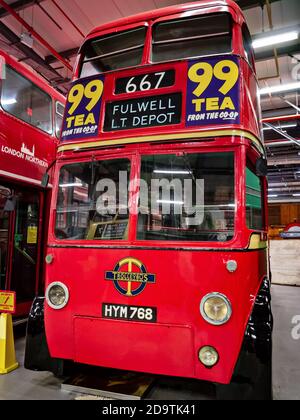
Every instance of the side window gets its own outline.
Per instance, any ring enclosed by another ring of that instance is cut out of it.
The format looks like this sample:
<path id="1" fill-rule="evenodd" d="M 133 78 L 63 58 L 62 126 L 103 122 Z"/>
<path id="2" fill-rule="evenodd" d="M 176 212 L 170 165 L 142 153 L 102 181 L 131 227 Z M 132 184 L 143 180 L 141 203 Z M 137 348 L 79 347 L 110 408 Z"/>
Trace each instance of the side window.
<path id="1" fill-rule="evenodd" d="M 55 133 L 57 138 L 59 139 L 61 135 L 61 131 L 64 113 L 65 107 L 63 104 L 57 101 L 56 101 L 55 123 Z"/>
<path id="2" fill-rule="evenodd" d="M 8 113 L 38 128 L 47 133 L 52 134 L 52 98 L 44 92 L 29 80 L 18 73 L 8 66 L 6 66 L 5 76 L 2 82 L 1 103 L 2 108 Z"/>
<path id="3" fill-rule="evenodd" d="M 245 23 L 242 28 L 243 43 L 245 52 L 245 55 L 248 62 L 253 69 L 255 68 L 254 53 L 252 46 L 252 39 L 250 33 Z"/>
<path id="4" fill-rule="evenodd" d="M 257 176 L 252 168 L 249 163 L 246 169 L 246 209 L 247 225 L 249 229 L 258 230 L 264 230 L 264 215 L 263 192 L 261 179 Z"/>

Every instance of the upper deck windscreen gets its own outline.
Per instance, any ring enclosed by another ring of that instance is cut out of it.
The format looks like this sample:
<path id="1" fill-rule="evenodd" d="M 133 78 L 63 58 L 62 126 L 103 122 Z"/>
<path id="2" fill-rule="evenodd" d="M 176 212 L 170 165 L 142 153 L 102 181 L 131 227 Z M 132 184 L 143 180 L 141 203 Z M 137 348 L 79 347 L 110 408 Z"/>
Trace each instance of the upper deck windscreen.
<path id="1" fill-rule="evenodd" d="M 154 63 L 219 54 L 230 53 L 232 49 L 232 20 L 229 13 L 217 13 L 173 20 L 169 20 L 155 23 L 152 29 L 152 44 L 149 56 L 143 58 L 145 62 Z M 83 49 L 82 56 L 83 56 L 80 77 L 87 77 L 110 71 L 137 66 L 142 64 L 147 31 L 147 27 L 143 26 L 126 31 L 111 34 L 96 38 L 86 43 Z"/>
<path id="2" fill-rule="evenodd" d="M 220 14 L 206 15 L 162 22 L 153 26 L 152 54 L 151 61 L 155 63 L 165 61 L 169 61 L 177 59 L 191 58 L 201 56 L 227 53 L 231 52 L 232 28 L 231 18 L 228 13 L 218 13 Z"/>
<path id="3" fill-rule="evenodd" d="M 81 77 L 86 77 L 109 71 L 116 70 L 123 68 L 132 67 L 141 64 L 147 29 L 146 27 L 135 28 L 135 29 L 105 36 L 93 40 L 86 44 L 83 55 L 84 55 L 81 73 Z"/>
<path id="4" fill-rule="evenodd" d="M 171 10 L 167 17 L 157 15 L 150 21 L 152 15 L 142 15 L 140 19 L 130 23 L 126 21 L 98 29 L 88 38 L 81 50 L 79 64 L 75 74 L 75 79 L 69 92 L 61 137 L 61 141 L 92 139 L 110 145 L 112 140 L 118 140 L 121 144 L 131 142 L 127 137 L 140 136 L 149 136 L 142 139 L 138 138 L 132 141 L 152 141 L 152 135 L 165 133 L 169 136 L 177 130 L 218 129 L 222 127 L 245 129 L 259 137 L 258 112 L 253 114 L 253 109 L 258 110 L 257 86 L 254 67 L 249 60 L 252 55 L 251 48 L 247 49 L 247 55 L 242 40 L 242 19 L 224 8 L 208 8 L 190 12 Z"/>

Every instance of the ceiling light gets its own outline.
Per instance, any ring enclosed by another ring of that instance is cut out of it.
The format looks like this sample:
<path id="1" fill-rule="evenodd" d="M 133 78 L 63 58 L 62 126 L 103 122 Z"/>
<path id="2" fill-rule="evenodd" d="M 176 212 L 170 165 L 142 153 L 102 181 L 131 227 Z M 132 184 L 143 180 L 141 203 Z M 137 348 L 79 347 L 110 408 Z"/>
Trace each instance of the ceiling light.
<path id="1" fill-rule="evenodd" d="M 289 84 L 272 86 L 260 89 L 259 93 L 260 93 L 261 96 L 274 93 L 286 92 L 291 91 L 295 91 L 299 89 L 300 89 L 300 82 L 294 82 L 296 83 L 291 83 Z"/>
<path id="2" fill-rule="evenodd" d="M 293 197 L 300 197 L 300 194 L 293 194 Z"/>
<path id="3" fill-rule="evenodd" d="M 157 174 L 175 174 L 190 175 L 191 173 L 190 171 L 180 170 L 154 170 L 154 173 Z"/>
<path id="4" fill-rule="evenodd" d="M 252 45 L 254 49 L 257 49 L 269 46 L 276 45 L 296 40 L 298 39 L 298 32 L 296 31 L 293 31 L 285 33 L 276 35 L 267 36 L 259 39 L 254 40 Z"/>
<path id="5" fill-rule="evenodd" d="M 293 123 L 284 125 L 276 126 L 273 127 L 277 128 L 281 130 L 284 130 L 289 128 L 293 128 L 297 127 L 297 123 L 295 123 L 291 124 Z M 263 129 L 264 131 L 273 130 L 273 128 L 271 127 L 264 127 Z"/>
<path id="6" fill-rule="evenodd" d="M 178 205 L 182 205 L 185 203 L 181 201 L 162 200 L 158 200 L 157 203 L 160 204 L 165 204 Z"/>
<path id="7" fill-rule="evenodd" d="M 276 198 L 279 196 L 277 195 L 271 194 L 273 195 L 268 195 L 268 198 Z"/>
<path id="8" fill-rule="evenodd" d="M 84 187 L 85 186 L 81 183 L 68 183 L 64 184 L 60 184 L 59 186 L 62 188 L 80 187 Z"/>
<path id="9" fill-rule="evenodd" d="M 34 41 L 32 35 L 28 32 L 23 32 L 20 37 L 20 39 L 21 43 L 32 49 L 34 44 Z"/>
<path id="10" fill-rule="evenodd" d="M 10 98 L 6 99 L 2 99 L 1 101 L 2 105 L 12 105 L 17 103 L 17 100 L 14 98 Z"/>

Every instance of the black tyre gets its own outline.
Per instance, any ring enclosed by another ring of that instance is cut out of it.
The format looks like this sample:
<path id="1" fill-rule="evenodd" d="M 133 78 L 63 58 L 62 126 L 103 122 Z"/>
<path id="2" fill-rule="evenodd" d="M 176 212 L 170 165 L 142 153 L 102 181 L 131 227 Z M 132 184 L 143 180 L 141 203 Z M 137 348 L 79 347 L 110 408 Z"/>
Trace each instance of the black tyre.
<path id="1" fill-rule="evenodd" d="M 271 308 L 271 302 L 270 283 L 268 279 L 265 279 L 257 296 L 253 311 L 248 323 L 243 344 L 237 364 L 234 373 L 231 384 L 227 385 L 216 385 L 216 391 L 217 399 L 233 400 L 272 400 L 273 396 L 272 389 L 272 342 L 273 318 Z"/>

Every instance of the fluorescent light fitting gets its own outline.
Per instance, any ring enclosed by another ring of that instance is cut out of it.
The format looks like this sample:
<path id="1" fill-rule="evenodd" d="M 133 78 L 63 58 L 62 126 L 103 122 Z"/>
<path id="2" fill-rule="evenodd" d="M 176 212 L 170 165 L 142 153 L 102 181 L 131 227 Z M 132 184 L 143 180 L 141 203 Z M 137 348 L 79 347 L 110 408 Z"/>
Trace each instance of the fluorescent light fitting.
<path id="1" fill-rule="evenodd" d="M 180 201 L 163 200 L 162 200 L 158 200 L 157 203 L 160 204 L 165 204 L 180 205 L 184 205 L 184 202 Z"/>
<path id="2" fill-rule="evenodd" d="M 17 103 L 17 100 L 14 98 L 10 98 L 6 99 L 2 99 L 1 101 L 2 105 L 12 105 Z"/>
<path id="3" fill-rule="evenodd" d="M 293 197 L 300 197 L 300 194 L 293 194 Z"/>
<path id="4" fill-rule="evenodd" d="M 252 44 L 254 49 L 257 49 L 280 44 L 292 41 L 297 40 L 299 35 L 297 31 L 292 31 L 286 33 L 275 35 L 268 36 L 258 39 L 254 40 Z"/>
<path id="5" fill-rule="evenodd" d="M 78 187 L 83 187 L 82 183 L 67 183 L 65 184 L 60 184 L 60 187 L 63 188 Z"/>
<path id="6" fill-rule="evenodd" d="M 300 89 L 300 82 L 296 82 L 294 83 L 272 86 L 260 89 L 259 93 L 260 93 L 261 96 L 274 93 L 278 93 L 291 91 L 295 91 L 299 89 Z"/>
<path id="7" fill-rule="evenodd" d="M 180 174 L 185 175 L 190 175 L 191 173 L 190 171 L 178 170 L 154 170 L 154 173 L 157 174 L 171 174 L 171 175 L 175 174 L 182 175 Z"/>
<path id="8" fill-rule="evenodd" d="M 272 194 L 267 196 L 269 197 L 267 198 L 277 198 L 278 196 L 279 195 Z"/>
<path id="9" fill-rule="evenodd" d="M 34 41 L 32 35 L 28 32 L 23 32 L 20 37 L 21 43 L 22 43 L 28 47 L 32 49 L 33 47 Z"/>
<path id="10" fill-rule="evenodd" d="M 280 130 L 284 130 L 289 128 L 293 128 L 297 127 L 297 123 L 295 123 L 291 124 L 293 123 L 284 125 L 276 126 L 276 125 L 273 127 L 280 129 Z M 269 127 L 264 127 L 263 129 L 264 131 L 273 130 L 273 128 Z"/>

